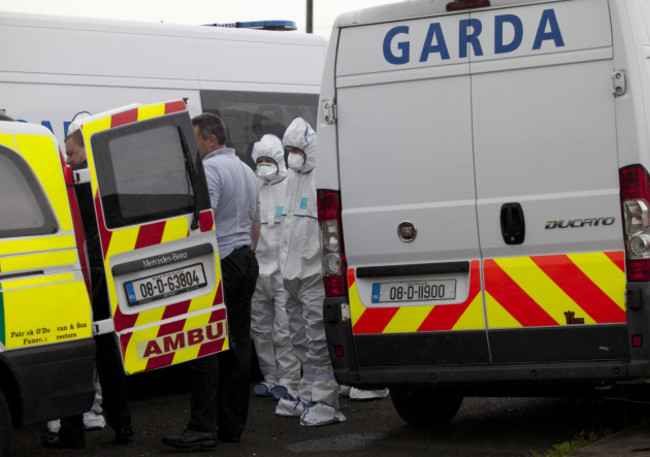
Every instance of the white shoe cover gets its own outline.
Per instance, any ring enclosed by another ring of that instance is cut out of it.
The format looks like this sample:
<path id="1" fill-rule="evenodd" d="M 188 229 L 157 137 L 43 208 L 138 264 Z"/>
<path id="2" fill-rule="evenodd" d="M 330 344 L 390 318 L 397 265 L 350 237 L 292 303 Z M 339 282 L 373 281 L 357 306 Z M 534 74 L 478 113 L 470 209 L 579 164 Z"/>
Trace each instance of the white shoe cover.
<path id="1" fill-rule="evenodd" d="M 338 392 L 340 397 L 348 397 L 352 388 L 349 386 L 343 385 L 339 385 L 338 388 Z"/>
<path id="2" fill-rule="evenodd" d="M 60 419 L 55 419 L 57 420 L 48 421 L 47 424 L 48 432 L 53 433 L 58 433 L 60 429 L 61 425 L 60 423 Z"/>
<path id="3" fill-rule="evenodd" d="M 301 417 L 300 425 L 305 426 L 319 426 L 339 423 L 347 421 L 347 417 L 339 410 L 332 406 L 322 402 L 309 403 L 305 408 L 305 410 Z"/>
<path id="4" fill-rule="evenodd" d="M 84 429 L 87 431 L 99 430 L 105 428 L 106 422 L 103 414 L 94 410 L 84 413 L 83 416 Z"/>
<path id="5" fill-rule="evenodd" d="M 275 413 L 277 416 L 290 417 L 301 417 L 305 409 L 305 405 L 300 400 L 287 395 L 279 400 L 276 406 Z"/>
<path id="6" fill-rule="evenodd" d="M 359 401 L 378 399 L 383 399 L 387 397 L 389 393 L 389 389 L 377 390 L 366 390 L 358 389 L 353 387 L 350 389 L 349 396 L 350 400 Z"/>

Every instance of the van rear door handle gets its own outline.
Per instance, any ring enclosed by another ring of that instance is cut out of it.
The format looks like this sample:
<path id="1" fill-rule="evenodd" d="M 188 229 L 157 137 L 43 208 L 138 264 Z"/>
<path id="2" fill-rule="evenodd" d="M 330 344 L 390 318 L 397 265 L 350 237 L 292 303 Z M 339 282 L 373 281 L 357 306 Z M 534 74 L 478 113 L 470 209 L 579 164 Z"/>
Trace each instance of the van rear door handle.
<path id="1" fill-rule="evenodd" d="M 525 237 L 525 222 L 523 209 L 518 202 L 502 204 L 500 217 L 502 234 L 505 243 L 509 245 L 522 244 Z"/>

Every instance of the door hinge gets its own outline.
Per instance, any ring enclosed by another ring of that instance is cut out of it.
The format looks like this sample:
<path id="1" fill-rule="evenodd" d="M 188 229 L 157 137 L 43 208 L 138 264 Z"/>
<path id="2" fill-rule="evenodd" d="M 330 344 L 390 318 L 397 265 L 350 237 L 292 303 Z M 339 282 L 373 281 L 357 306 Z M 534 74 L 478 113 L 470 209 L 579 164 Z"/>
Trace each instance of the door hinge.
<path id="1" fill-rule="evenodd" d="M 626 94 L 626 80 L 625 73 L 621 70 L 615 70 L 612 75 L 613 83 L 613 94 L 616 96 L 620 96 Z"/>
<path id="2" fill-rule="evenodd" d="M 336 123 L 337 117 L 337 111 L 335 102 L 330 100 L 325 100 L 323 103 L 323 111 L 324 119 L 327 124 L 332 124 Z"/>

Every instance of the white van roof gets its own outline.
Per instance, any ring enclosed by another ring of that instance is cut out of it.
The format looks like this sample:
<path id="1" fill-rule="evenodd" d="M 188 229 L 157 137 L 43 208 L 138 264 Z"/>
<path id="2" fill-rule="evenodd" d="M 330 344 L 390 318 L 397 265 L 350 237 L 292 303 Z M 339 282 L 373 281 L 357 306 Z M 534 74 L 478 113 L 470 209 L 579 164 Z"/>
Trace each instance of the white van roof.
<path id="1" fill-rule="evenodd" d="M 425 17 L 447 13 L 446 7 L 446 6 L 454 0 L 409 0 L 400 2 L 368 8 L 341 14 L 337 18 L 334 24 L 334 28 L 339 28 L 397 21 Z M 448 13 L 449 14 L 456 14 L 469 11 L 476 11 L 490 8 L 521 5 L 535 3 L 544 3 L 544 1 L 538 0 L 490 0 L 491 6 L 483 8 L 475 8 Z"/>

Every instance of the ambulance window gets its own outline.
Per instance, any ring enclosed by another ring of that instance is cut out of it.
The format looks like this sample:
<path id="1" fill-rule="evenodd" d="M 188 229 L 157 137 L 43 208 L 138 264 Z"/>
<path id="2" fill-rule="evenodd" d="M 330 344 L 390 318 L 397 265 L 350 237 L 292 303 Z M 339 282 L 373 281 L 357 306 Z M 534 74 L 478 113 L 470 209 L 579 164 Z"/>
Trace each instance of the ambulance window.
<path id="1" fill-rule="evenodd" d="M 55 216 L 48 202 L 47 197 L 38 180 L 27 163 L 13 151 L 5 147 L 0 146 L 0 205 L 0 238 L 51 234 L 56 232 L 58 227 Z"/>
<path id="2" fill-rule="evenodd" d="M 193 212 L 196 203 L 200 211 L 209 208 L 209 198 L 194 134 L 187 112 L 185 116 L 182 131 L 193 165 L 188 167 L 178 124 L 171 121 L 169 116 L 127 125 L 96 134 L 91 139 L 105 221 L 108 228 L 112 228 L 148 222 Z M 198 191 L 196 196 L 190 173 L 197 175 L 196 183 Z"/>
<path id="3" fill-rule="evenodd" d="M 226 125 L 228 136 L 227 144 L 235 149 L 239 157 L 245 162 L 253 166 L 251 155 L 253 144 L 265 134 L 270 133 L 282 138 L 286 129 L 292 120 L 297 117 L 304 117 L 315 129 L 318 99 L 318 95 L 310 94 L 251 92 L 218 91 L 202 91 L 201 99 L 204 110 L 219 115 Z"/>

